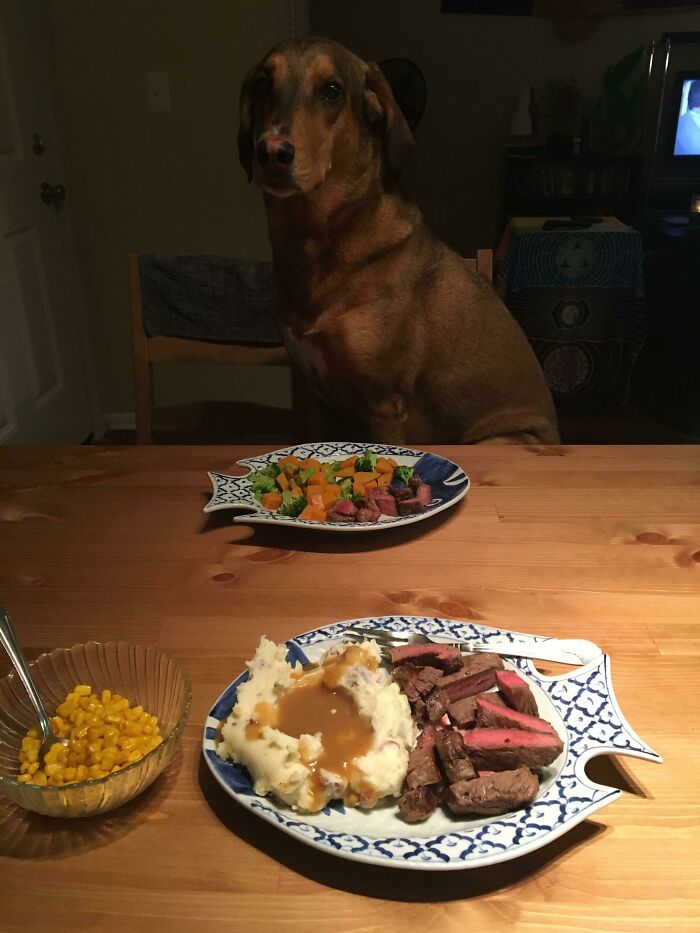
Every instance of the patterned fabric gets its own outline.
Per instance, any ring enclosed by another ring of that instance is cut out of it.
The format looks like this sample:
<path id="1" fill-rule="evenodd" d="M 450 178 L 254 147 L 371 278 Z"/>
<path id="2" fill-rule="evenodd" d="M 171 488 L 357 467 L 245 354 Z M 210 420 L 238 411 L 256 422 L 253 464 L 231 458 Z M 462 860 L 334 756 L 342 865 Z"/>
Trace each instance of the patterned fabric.
<path id="1" fill-rule="evenodd" d="M 596 410 L 611 400 L 624 401 L 627 395 L 632 366 L 644 343 L 646 328 L 642 264 L 643 260 L 642 240 L 639 232 L 612 219 L 581 230 L 545 230 L 530 218 L 511 222 L 499 270 L 499 289 L 507 305 L 524 330 L 539 359 L 558 408 L 562 412 Z"/>
<path id="2" fill-rule="evenodd" d="M 274 288 L 272 265 L 270 261 L 213 256 L 182 255 L 168 258 L 146 253 L 139 255 L 144 329 L 148 336 L 173 336 L 198 340 L 279 346 L 282 342 L 273 314 Z"/>

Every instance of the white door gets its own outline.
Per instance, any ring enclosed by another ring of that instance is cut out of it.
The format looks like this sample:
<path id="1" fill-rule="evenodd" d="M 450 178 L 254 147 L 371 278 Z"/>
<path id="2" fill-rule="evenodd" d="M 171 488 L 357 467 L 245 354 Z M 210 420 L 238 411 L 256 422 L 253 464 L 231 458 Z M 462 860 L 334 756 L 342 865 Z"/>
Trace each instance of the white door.
<path id="1" fill-rule="evenodd" d="M 88 373 L 87 341 L 77 300 L 75 266 L 66 210 L 62 199 L 60 162 L 49 103 L 48 68 L 42 41 L 42 0 L 0 0 L 0 444 L 71 444 L 84 442 L 93 431 L 94 395 Z"/>

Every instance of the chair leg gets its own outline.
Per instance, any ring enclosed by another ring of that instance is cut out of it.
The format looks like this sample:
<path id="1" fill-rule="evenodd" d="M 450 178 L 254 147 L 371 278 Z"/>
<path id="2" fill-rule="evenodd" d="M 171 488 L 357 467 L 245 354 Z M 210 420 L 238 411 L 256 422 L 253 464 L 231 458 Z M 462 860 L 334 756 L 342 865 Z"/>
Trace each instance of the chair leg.
<path id="1" fill-rule="evenodd" d="M 135 381 L 135 406 L 136 436 L 137 444 L 152 444 L 152 414 L 151 410 L 153 399 L 152 376 L 152 365 L 146 361 L 135 361 L 134 377 Z"/>

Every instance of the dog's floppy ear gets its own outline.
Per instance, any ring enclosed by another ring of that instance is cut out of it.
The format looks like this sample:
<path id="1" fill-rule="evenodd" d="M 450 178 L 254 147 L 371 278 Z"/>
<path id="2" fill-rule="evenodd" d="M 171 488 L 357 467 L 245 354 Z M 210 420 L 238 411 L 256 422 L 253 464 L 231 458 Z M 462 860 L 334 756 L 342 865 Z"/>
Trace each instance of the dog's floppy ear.
<path id="1" fill-rule="evenodd" d="M 396 174 L 401 173 L 414 147 L 414 138 L 403 114 L 396 103 L 390 86 L 376 62 L 368 62 L 365 77 L 364 101 L 366 117 L 372 126 L 383 126 L 385 156 L 388 167 Z"/>
<path id="2" fill-rule="evenodd" d="M 240 121 L 238 135 L 238 141 L 239 159 L 246 172 L 248 181 L 252 181 L 252 170 L 254 135 L 253 103 L 252 86 L 252 71 L 245 76 L 241 91 L 240 100 Z"/>

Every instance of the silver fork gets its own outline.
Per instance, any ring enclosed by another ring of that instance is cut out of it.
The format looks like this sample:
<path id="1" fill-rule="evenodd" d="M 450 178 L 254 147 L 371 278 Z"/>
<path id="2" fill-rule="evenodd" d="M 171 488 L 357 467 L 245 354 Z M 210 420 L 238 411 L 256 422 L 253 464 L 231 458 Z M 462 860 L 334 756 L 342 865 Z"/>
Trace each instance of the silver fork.
<path id="1" fill-rule="evenodd" d="M 363 628 L 359 626 L 350 626 L 343 631 L 343 637 L 354 644 L 367 639 L 376 641 L 382 651 L 383 656 L 388 657 L 389 648 L 411 645 L 447 644 L 457 646 L 462 653 L 494 652 L 501 655 L 546 660 L 580 666 L 602 656 L 602 649 L 594 643 L 583 639 L 566 639 L 548 638 L 542 641 L 530 636 L 522 635 L 515 636 L 515 641 L 494 639 L 484 642 L 476 640 L 465 642 L 454 642 L 436 639 L 414 632 L 403 634 L 380 629 Z"/>

